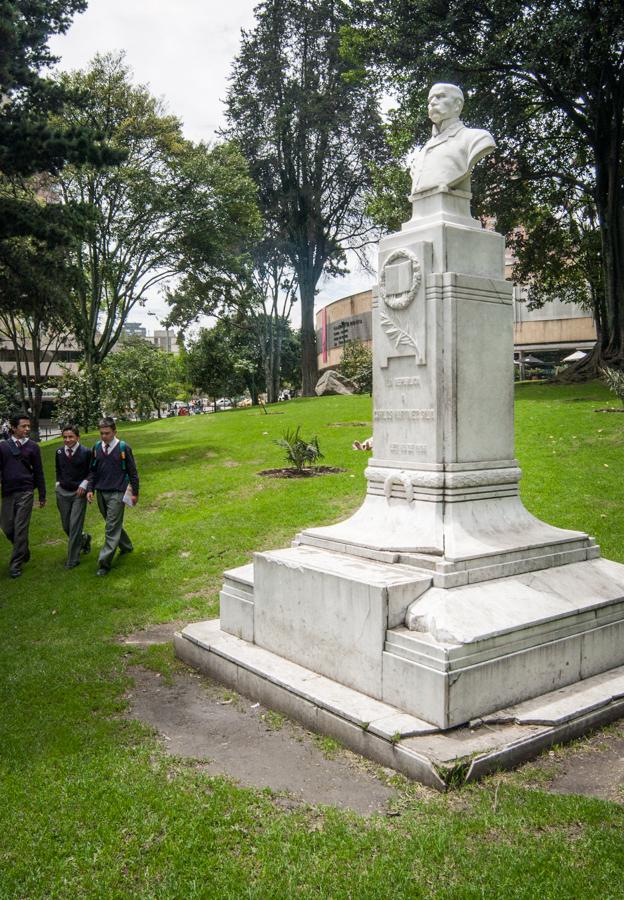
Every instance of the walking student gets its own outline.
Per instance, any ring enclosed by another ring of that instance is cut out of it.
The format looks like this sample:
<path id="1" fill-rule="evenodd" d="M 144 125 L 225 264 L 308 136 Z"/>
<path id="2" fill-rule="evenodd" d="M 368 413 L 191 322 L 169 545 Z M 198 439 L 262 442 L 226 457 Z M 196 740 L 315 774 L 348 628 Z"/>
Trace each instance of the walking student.
<path id="1" fill-rule="evenodd" d="M 105 520 L 105 542 L 99 554 L 97 576 L 107 576 L 110 570 L 115 552 L 118 547 L 121 555 L 132 552 L 133 545 L 123 526 L 125 505 L 133 506 L 138 502 L 139 480 L 136 466 L 131 449 L 125 442 L 117 438 L 115 421 L 110 417 L 106 417 L 99 421 L 100 440 L 94 445 L 88 480 L 87 501 L 91 503 L 96 491 L 99 510 Z"/>
<path id="2" fill-rule="evenodd" d="M 83 531 L 86 509 L 86 498 L 91 461 L 91 450 L 80 444 L 78 426 L 68 425 L 63 428 L 62 437 L 64 446 L 57 450 L 55 459 L 56 467 L 56 500 L 63 529 L 68 537 L 68 548 L 65 568 L 72 569 L 79 565 L 81 553 L 89 553 L 91 548 L 91 535 Z"/>
<path id="3" fill-rule="evenodd" d="M 14 545 L 9 565 L 9 574 L 13 579 L 22 575 L 22 565 L 30 559 L 29 542 L 29 527 L 34 501 L 34 489 L 38 489 L 39 507 L 44 507 L 46 502 L 46 488 L 39 446 L 29 438 L 30 432 L 30 417 L 23 414 L 12 415 L 9 421 L 11 435 L 7 440 L 0 442 L 0 469 L 2 501 L 0 513 L 0 525 L 7 539 Z"/>

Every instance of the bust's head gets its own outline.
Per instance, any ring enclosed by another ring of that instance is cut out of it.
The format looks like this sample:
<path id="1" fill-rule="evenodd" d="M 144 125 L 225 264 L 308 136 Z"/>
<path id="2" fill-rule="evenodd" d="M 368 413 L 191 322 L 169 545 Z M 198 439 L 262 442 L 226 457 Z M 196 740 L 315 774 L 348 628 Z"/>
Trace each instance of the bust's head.
<path id="1" fill-rule="evenodd" d="M 428 114 L 430 119 L 435 125 L 439 126 L 444 122 L 450 119 L 456 119 L 460 116 L 464 103 L 464 96 L 462 91 L 458 86 L 445 83 L 437 83 L 431 87 L 428 97 Z"/>

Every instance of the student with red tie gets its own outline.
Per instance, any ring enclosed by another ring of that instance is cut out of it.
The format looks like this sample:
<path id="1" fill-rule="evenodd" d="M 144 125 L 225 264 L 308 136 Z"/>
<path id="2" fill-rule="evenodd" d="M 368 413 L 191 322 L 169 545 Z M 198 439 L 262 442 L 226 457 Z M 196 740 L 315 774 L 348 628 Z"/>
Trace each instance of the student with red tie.
<path id="1" fill-rule="evenodd" d="M 22 575 L 22 564 L 30 559 L 28 534 L 34 499 L 34 489 L 37 488 L 40 508 L 46 505 L 46 489 L 40 450 L 37 444 L 30 439 L 30 417 L 25 414 L 17 414 L 10 417 L 11 435 L 8 440 L 0 441 L 0 474 L 2 482 L 2 503 L 0 515 L 0 525 L 7 538 L 14 546 L 9 566 L 9 574 L 12 579 Z"/>
<path id="2" fill-rule="evenodd" d="M 56 474 L 56 499 L 63 529 L 68 537 L 68 549 L 65 567 L 71 569 L 79 565 L 81 553 L 89 553 L 91 548 L 91 535 L 83 532 L 86 509 L 86 497 L 91 460 L 91 450 L 79 443 L 79 428 L 74 425 L 68 425 L 63 428 L 62 435 L 64 446 L 58 449 L 55 456 Z"/>
<path id="3" fill-rule="evenodd" d="M 139 486 L 138 472 L 131 448 L 124 442 L 117 438 L 115 421 L 110 417 L 104 417 L 99 423 L 100 439 L 93 448 L 91 466 L 88 479 L 87 499 L 90 504 L 96 491 L 98 506 L 105 521 L 105 542 L 99 554 L 97 576 L 108 576 L 117 547 L 122 555 L 132 552 L 133 545 L 123 526 L 124 511 L 126 505 L 134 506 L 138 500 Z"/>

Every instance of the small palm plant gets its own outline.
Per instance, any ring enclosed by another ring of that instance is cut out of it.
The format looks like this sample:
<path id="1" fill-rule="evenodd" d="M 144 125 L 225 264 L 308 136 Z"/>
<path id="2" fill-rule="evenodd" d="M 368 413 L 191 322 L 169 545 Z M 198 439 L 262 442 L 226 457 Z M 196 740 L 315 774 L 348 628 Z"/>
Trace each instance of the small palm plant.
<path id="1" fill-rule="evenodd" d="M 305 439 L 300 436 L 300 425 L 295 430 L 287 430 L 282 437 L 274 442 L 286 451 L 285 456 L 286 460 L 294 466 L 299 471 L 303 471 L 306 466 L 311 466 L 323 457 L 319 447 L 317 435 L 315 435 L 308 439 Z"/>

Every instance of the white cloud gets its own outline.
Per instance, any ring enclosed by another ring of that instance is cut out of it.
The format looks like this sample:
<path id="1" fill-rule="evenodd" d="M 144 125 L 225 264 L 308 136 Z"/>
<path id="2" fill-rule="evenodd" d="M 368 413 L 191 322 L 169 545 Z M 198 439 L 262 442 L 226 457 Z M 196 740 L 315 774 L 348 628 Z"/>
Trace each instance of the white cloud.
<path id="1" fill-rule="evenodd" d="M 174 5 L 167 0 L 91 0 L 86 12 L 76 17 L 67 34 L 53 39 L 51 43 L 52 52 L 61 57 L 60 69 L 84 68 L 96 52 L 124 50 L 138 82 L 148 84 L 152 93 L 165 99 L 170 110 L 182 119 L 186 136 L 194 140 L 211 140 L 224 122 L 222 102 L 227 91 L 227 80 L 233 58 L 239 46 L 240 30 L 253 24 L 253 10 L 257 0 L 229 0 L 225 3 L 202 0 L 180 0 Z"/>

